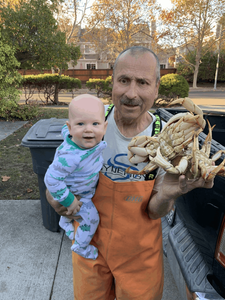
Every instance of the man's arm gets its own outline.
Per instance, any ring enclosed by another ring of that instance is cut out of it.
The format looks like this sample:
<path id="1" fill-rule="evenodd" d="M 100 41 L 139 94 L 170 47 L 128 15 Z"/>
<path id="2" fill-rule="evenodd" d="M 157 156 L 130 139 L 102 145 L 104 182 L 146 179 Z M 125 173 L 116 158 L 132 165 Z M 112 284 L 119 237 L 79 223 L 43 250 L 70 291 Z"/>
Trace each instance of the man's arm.
<path id="1" fill-rule="evenodd" d="M 76 217 L 75 217 L 71 215 L 67 215 L 68 210 L 67 209 L 67 208 L 60 204 L 58 201 L 54 200 L 54 199 L 48 190 L 46 188 L 46 198 L 49 203 L 53 208 L 59 215 L 64 216 L 72 220 L 75 220 L 80 218 L 80 216 Z M 76 197 L 79 201 L 81 197 L 80 196 L 76 196 Z M 80 204 L 82 205 L 82 201 Z"/>
<path id="2" fill-rule="evenodd" d="M 153 191 L 149 201 L 148 208 L 147 207 L 149 218 L 153 219 L 157 219 L 162 217 L 166 215 L 172 208 L 177 198 L 186 193 L 196 188 L 213 188 L 213 180 L 207 181 L 202 178 L 202 177 L 197 180 L 193 181 L 194 180 L 189 180 L 183 175 L 179 175 L 181 176 L 166 173 L 158 191 Z"/>

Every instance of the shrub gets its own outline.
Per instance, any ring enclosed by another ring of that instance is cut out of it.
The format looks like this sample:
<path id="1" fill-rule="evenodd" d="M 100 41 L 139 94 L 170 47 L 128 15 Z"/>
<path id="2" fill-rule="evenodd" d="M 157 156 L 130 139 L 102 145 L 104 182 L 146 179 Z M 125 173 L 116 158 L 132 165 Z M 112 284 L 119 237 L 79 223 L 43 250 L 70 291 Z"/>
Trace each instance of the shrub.
<path id="1" fill-rule="evenodd" d="M 58 94 L 60 90 L 65 89 L 74 93 L 75 89 L 81 88 L 81 82 L 80 80 L 76 78 L 72 78 L 68 76 L 55 74 L 41 74 L 37 75 L 25 75 L 24 74 L 22 83 L 25 94 L 26 104 L 28 101 L 32 96 L 35 90 L 37 90 L 40 97 L 40 93 L 43 93 L 45 98 L 44 102 L 48 105 L 49 100 L 53 102 L 53 104 L 58 104 Z"/>
<path id="2" fill-rule="evenodd" d="M 0 111 L 0 118 L 2 118 L 8 120 L 14 119 L 23 120 L 27 120 L 31 119 L 35 117 L 39 114 L 39 107 L 36 105 L 20 105 L 14 101 L 1 100 Z"/>
<path id="3" fill-rule="evenodd" d="M 163 100 L 171 101 L 177 98 L 180 98 L 187 97 L 189 93 L 189 85 L 187 81 L 183 76 L 176 74 L 168 74 L 163 76 L 162 77 L 160 82 L 159 91 L 159 98 L 163 98 L 161 99 Z"/>
<path id="4" fill-rule="evenodd" d="M 112 77 L 110 76 L 105 79 L 106 80 L 102 79 L 91 79 L 90 77 L 89 81 L 86 82 L 86 86 L 89 90 L 94 89 L 95 89 L 96 93 L 97 93 L 97 97 L 99 97 L 101 93 L 102 94 L 107 95 L 111 97 L 112 95 L 112 86 L 111 81 L 112 83 Z"/>
<path id="5" fill-rule="evenodd" d="M 8 45 L 2 37 L 0 31 L 0 114 L 3 114 L 5 109 L 8 108 L 10 109 L 17 106 L 17 102 L 19 101 L 21 93 L 19 89 L 22 78 L 20 74 L 17 72 L 16 68 L 20 65 L 16 59 L 14 55 L 15 50 Z"/>

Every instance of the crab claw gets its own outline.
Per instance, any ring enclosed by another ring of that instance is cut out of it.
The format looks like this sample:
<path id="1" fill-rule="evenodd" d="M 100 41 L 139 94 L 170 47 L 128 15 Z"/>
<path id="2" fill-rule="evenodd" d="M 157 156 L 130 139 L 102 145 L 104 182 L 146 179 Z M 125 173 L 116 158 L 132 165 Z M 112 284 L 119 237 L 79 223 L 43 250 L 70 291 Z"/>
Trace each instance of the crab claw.
<path id="1" fill-rule="evenodd" d="M 207 170 L 205 170 L 205 171 L 202 175 L 202 176 L 205 180 L 209 180 L 214 179 L 216 175 L 224 176 L 225 176 L 224 166 L 225 162 L 225 158 L 221 163 L 220 165 L 212 167 Z M 221 174 L 222 172 L 222 175 Z"/>
<path id="2" fill-rule="evenodd" d="M 198 121 L 199 125 L 203 128 L 205 127 L 206 123 L 203 117 L 203 112 L 198 105 L 195 104 L 190 98 L 186 97 L 184 98 L 180 98 L 171 102 L 169 105 L 170 106 L 177 104 L 180 104 L 189 111 L 197 115 L 199 115 Z"/>
<path id="3" fill-rule="evenodd" d="M 138 175 L 139 173 L 139 171 L 129 169 L 131 168 L 129 167 L 124 171 L 129 174 L 134 174 Z"/>
<path id="4" fill-rule="evenodd" d="M 139 136 L 132 138 L 131 142 L 128 145 L 128 149 L 130 149 L 132 147 L 136 146 L 140 147 L 144 147 L 149 141 L 148 137 L 143 135 L 144 136 Z"/>

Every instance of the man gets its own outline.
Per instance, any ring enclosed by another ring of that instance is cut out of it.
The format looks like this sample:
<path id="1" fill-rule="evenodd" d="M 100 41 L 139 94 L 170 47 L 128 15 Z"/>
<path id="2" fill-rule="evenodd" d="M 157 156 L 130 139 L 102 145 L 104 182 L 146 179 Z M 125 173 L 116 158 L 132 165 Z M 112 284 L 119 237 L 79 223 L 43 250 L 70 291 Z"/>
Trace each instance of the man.
<path id="1" fill-rule="evenodd" d="M 160 67 L 157 56 L 151 50 L 141 47 L 132 47 L 122 52 L 117 59 L 114 66 L 112 98 L 114 107 L 108 117 L 108 127 L 104 138 L 108 145 L 103 154 L 104 165 L 101 171 L 99 182 L 93 201 L 99 211 L 100 223 L 91 243 L 99 249 L 99 258 L 95 261 L 88 261 L 73 254 L 74 288 L 75 299 L 80 300 L 90 299 L 101 300 L 130 300 L 134 299 L 149 300 L 161 300 L 163 287 L 163 260 L 162 245 L 161 218 L 169 212 L 177 197 L 197 187 L 212 188 L 213 182 L 205 182 L 202 178 L 191 184 L 186 179 L 184 175 L 178 176 L 168 174 L 164 175 L 158 170 L 156 177 L 149 181 L 143 176 L 132 175 L 126 174 L 124 170 L 130 165 L 127 156 L 127 146 L 133 136 L 140 135 L 151 135 L 155 117 L 149 111 L 158 95 Z M 63 210 L 47 196 L 49 201 L 59 214 L 64 214 Z M 144 162 L 136 167 L 141 170 Z"/>

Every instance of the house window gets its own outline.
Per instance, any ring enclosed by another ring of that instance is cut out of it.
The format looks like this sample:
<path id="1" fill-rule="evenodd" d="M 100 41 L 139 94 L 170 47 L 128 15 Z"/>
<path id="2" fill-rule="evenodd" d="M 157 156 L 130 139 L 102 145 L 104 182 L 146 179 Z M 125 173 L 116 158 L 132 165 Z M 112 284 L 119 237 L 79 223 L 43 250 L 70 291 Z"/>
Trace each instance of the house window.
<path id="1" fill-rule="evenodd" d="M 85 53 L 89 53 L 90 52 L 89 45 L 85 45 Z"/>
<path id="2" fill-rule="evenodd" d="M 166 64 L 160 64 L 160 69 L 165 69 L 166 68 Z"/>
<path id="3" fill-rule="evenodd" d="M 94 64 L 88 64 L 86 65 L 87 69 L 96 69 L 96 65 Z"/>

